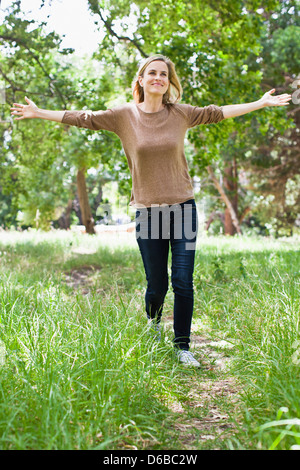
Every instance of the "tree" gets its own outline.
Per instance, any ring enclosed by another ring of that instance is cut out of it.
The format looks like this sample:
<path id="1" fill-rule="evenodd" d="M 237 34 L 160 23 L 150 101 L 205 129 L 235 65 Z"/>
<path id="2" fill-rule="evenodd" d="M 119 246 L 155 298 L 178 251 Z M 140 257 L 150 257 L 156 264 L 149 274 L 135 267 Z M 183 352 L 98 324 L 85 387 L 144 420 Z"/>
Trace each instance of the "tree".
<path id="1" fill-rule="evenodd" d="M 111 177 L 115 177 L 118 171 L 114 169 L 114 161 L 122 160 L 121 149 L 117 139 L 104 133 L 96 135 L 88 131 L 39 120 L 27 122 L 16 122 L 9 132 L 9 137 L 4 145 L 1 157 L 3 172 L 1 178 L 2 193 L 12 194 L 14 207 L 21 211 L 23 225 L 37 224 L 43 228 L 48 227 L 52 220 L 60 219 L 64 213 L 68 214 L 72 205 L 71 201 L 76 198 L 76 187 L 81 208 L 81 218 L 88 233 L 94 233 L 94 222 L 91 211 L 86 182 L 86 170 L 92 166 L 99 167 L 100 163 L 109 168 Z M 0 36 L 3 46 L 3 54 L 0 58 L 0 72 L 6 83 L 7 101 L 10 103 L 24 99 L 24 93 L 36 100 L 39 106 L 52 109 L 82 109 L 88 107 L 92 109 L 103 109 L 115 95 L 114 70 L 108 68 L 104 71 L 95 61 L 72 58 L 72 50 L 59 50 L 61 41 L 56 34 L 44 34 L 42 25 L 37 25 L 31 20 L 22 18 L 19 2 L 15 2 L 8 12 L 4 23 L 0 28 Z M 68 217 L 61 223 L 65 226 Z"/>
<path id="2" fill-rule="evenodd" d="M 69 51 L 63 50 L 55 56 L 61 42 L 57 35 L 53 33 L 47 35 L 43 33 L 42 25 L 37 25 L 31 20 L 22 18 L 20 2 L 15 2 L 8 10 L 4 23 L 0 27 L 0 38 L 2 47 L 0 58 L 0 74 L 6 89 L 6 99 L 5 114 L 9 115 L 9 108 L 13 102 L 24 99 L 24 95 L 28 94 L 34 99 L 38 99 L 39 105 L 44 106 L 50 105 L 65 108 L 69 95 L 72 91 L 72 82 L 67 79 L 68 65 L 58 63 L 58 55 L 65 56 Z M 58 203 L 51 195 L 56 190 L 61 199 L 63 191 L 57 187 L 60 178 L 52 173 L 55 157 L 59 152 L 59 147 L 64 137 L 64 128 L 34 121 L 30 123 L 17 123 L 6 130 L 1 153 L 1 181 L 2 193 L 10 197 L 14 208 L 18 211 L 21 209 L 27 220 L 23 223 L 35 221 L 38 213 L 40 226 L 45 227 L 49 222 L 49 217 L 53 217 Z M 43 138 L 47 134 L 47 139 Z"/>
<path id="3" fill-rule="evenodd" d="M 249 163 L 246 168 L 249 174 L 249 181 L 252 187 L 265 197 L 259 199 L 254 208 L 253 213 L 261 223 L 271 223 L 276 234 L 291 234 L 297 218 L 299 224 L 300 202 L 299 182 L 300 178 L 300 136 L 299 127 L 300 121 L 299 92 L 294 91 L 298 84 L 300 88 L 300 57 L 298 43 L 300 28 L 300 15 L 299 2 L 291 0 L 285 0 L 271 13 L 265 16 L 266 25 L 265 34 L 262 39 L 262 50 L 260 67 L 262 71 L 262 87 L 267 88 L 272 82 L 280 93 L 287 90 L 296 98 L 288 109 L 287 113 L 283 114 L 281 123 L 277 127 L 272 124 L 266 128 L 262 139 L 257 136 L 255 144 L 249 155 Z M 270 199 L 270 206 L 266 203 Z"/>
<path id="4" fill-rule="evenodd" d="M 5 60 L 0 58 L 0 72 L 5 79 L 8 93 L 12 99 L 25 91 L 33 97 L 35 92 L 41 98 L 40 105 L 77 109 L 103 109 L 118 103 L 117 95 L 123 96 L 122 100 L 131 99 L 131 82 L 141 58 L 160 52 L 170 57 L 175 63 L 183 85 L 185 102 L 202 106 L 212 103 L 221 105 L 256 100 L 262 93 L 276 85 L 279 92 L 288 91 L 286 87 L 292 83 L 299 68 L 297 41 L 298 23 L 297 2 L 270 0 L 266 2 L 233 0 L 185 2 L 181 0 L 144 1 L 88 0 L 89 8 L 100 28 L 107 31 L 93 60 L 81 67 L 67 60 L 70 51 L 58 52 L 59 39 L 55 34 L 44 36 L 41 26 L 29 32 L 26 26 L 32 27 L 32 22 L 17 18 L 20 11 L 16 7 L 16 14 L 8 15 L 9 28 L 0 27 L 0 36 L 7 45 Z M 263 110 L 214 125 L 191 129 L 188 133 L 191 175 L 201 176 L 210 195 L 217 195 L 215 212 L 224 211 L 225 234 L 241 230 L 241 224 L 248 214 L 257 215 L 259 194 L 270 194 L 276 187 L 271 177 L 280 178 L 281 193 L 290 198 L 276 197 L 277 220 L 285 218 L 288 225 L 296 218 L 296 212 L 283 201 L 298 201 L 292 171 L 293 162 L 298 163 L 297 148 L 299 135 L 294 124 L 299 117 L 295 106 L 287 117 L 286 110 Z M 76 181 L 84 183 L 88 169 L 94 166 L 116 178 L 122 172 L 121 186 L 128 193 L 129 173 L 125 171 L 126 160 L 117 137 L 104 131 L 96 134 L 91 131 L 54 125 L 56 149 L 32 137 L 40 152 L 55 155 L 51 164 L 61 167 L 62 202 L 55 198 L 55 207 L 69 210 Z M 35 194 L 23 187 L 24 183 L 18 176 L 21 166 L 40 172 L 43 166 L 33 165 L 33 157 L 25 159 L 22 152 L 28 129 L 22 124 L 24 138 L 15 137 L 5 145 L 6 175 L 13 177 L 26 200 Z M 42 136 L 42 128 L 49 132 L 43 123 L 40 128 L 37 123 L 34 132 Z M 262 172 L 269 185 L 259 184 Z M 85 191 L 83 200 L 91 205 L 91 199 Z M 283 49 L 285 53 L 284 61 L 280 55 Z M 40 184 L 46 184 L 46 180 L 41 177 Z M 6 176 L 4 186 L 9 187 Z M 90 213 L 87 217 L 93 226 Z"/>
<path id="5" fill-rule="evenodd" d="M 184 101 L 193 104 L 206 105 L 212 103 L 222 105 L 256 100 L 262 93 L 262 72 L 260 63 L 263 45 L 261 39 L 267 35 L 269 25 L 267 20 L 275 10 L 280 8 L 280 2 L 274 0 L 262 3 L 254 1 L 206 1 L 185 2 L 181 0 L 165 0 L 149 2 L 138 0 L 133 3 L 126 0 L 121 2 L 89 0 L 90 9 L 108 32 L 100 45 L 98 57 L 105 57 L 106 61 L 112 60 L 124 70 L 124 77 L 129 85 L 129 75 L 136 67 L 136 62 L 141 58 L 157 52 L 167 55 L 174 61 L 182 81 L 184 93 L 183 97 Z M 243 167 L 246 153 L 257 143 L 257 135 L 261 136 L 270 125 L 275 129 L 289 129 L 291 122 L 286 123 L 284 111 L 265 110 L 257 112 L 257 116 L 249 115 L 199 129 L 192 129 L 189 133 L 189 140 L 194 150 L 191 174 L 204 176 L 208 170 L 212 181 L 217 189 L 225 207 L 225 233 L 232 234 L 240 230 L 240 223 L 251 210 L 250 205 L 243 203 L 243 194 L 239 188 L 239 169 Z M 222 175 L 221 180 L 216 177 L 216 170 Z"/>

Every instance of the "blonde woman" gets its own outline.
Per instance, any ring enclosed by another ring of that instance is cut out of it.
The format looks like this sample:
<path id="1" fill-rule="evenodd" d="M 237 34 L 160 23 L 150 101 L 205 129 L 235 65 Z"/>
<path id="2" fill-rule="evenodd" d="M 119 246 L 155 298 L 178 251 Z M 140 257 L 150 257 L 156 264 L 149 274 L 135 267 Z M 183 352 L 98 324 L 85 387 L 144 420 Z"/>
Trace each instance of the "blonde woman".
<path id="1" fill-rule="evenodd" d="M 150 327 L 159 336 L 160 323 L 164 301 L 168 288 L 168 256 L 170 248 L 172 253 L 171 276 L 172 286 L 174 293 L 174 341 L 175 351 L 179 361 L 185 365 L 197 367 L 201 365 L 189 349 L 194 300 L 193 277 L 197 230 L 197 214 L 192 183 L 184 151 L 184 139 L 188 129 L 201 124 L 218 123 L 224 119 L 242 115 L 267 106 L 278 106 L 287 105 L 292 96 L 287 94 L 272 96 L 274 89 L 266 93 L 257 101 L 251 103 L 220 106 L 212 105 L 201 107 L 177 103 L 181 100 L 182 89 L 172 61 L 165 56 L 155 55 L 144 61 L 133 83 L 133 92 L 134 102 L 121 105 L 112 109 L 97 111 L 51 111 L 38 108 L 30 99 L 26 98 L 27 105 L 15 103 L 10 112 L 19 120 L 27 118 L 39 118 L 95 130 L 108 130 L 118 135 L 124 148 L 132 178 L 132 190 L 130 204 L 136 208 L 136 235 L 145 270 L 147 285 L 145 297 L 145 307 Z"/>

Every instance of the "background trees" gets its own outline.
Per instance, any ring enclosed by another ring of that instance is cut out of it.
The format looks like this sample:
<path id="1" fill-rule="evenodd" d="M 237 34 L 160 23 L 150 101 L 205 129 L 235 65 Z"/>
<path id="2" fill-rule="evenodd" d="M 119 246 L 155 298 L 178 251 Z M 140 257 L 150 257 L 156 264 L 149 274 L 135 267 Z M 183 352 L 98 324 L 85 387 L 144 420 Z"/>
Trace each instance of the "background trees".
<path id="1" fill-rule="evenodd" d="M 250 182 L 257 196 L 259 192 L 261 196 L 257 202 L 253 213 L 260 221 L 272 226 L 274 231 L 279 234 L 291 234 L 300 213 L 299 201 L 300 141 L 300 133 L 299 126 L 300 120 L 299 93 L 295 93 L 295 89 L 300 83 L 295 78 L 299 77 L 300 63 L 299 47 L 297 47 L 299 32 L 300 20 L 299 1 L 285 1 L 280 3 L 273 14 L 266 15 L 266 29 L 262 39 L 262 51 L 260 64 L 262 76 L 262 85 L 265 89 L 273 83 L 278 92 L 289 89 L 294 96 L 294 104 L 288 108 L 286 113 L 281 113 L 281 119 L 276 122 L 270 121 L 262 134 L 262 138 L 256 137 L 256 144 L 249 153 L 250 163 L 247 168 Z M 266 200 L 272 203 L 266 204 Z"/>
<path id="2" fill-rule="evenodd" d="M 108 138 L 105 134 L 94 134 L 58 124 L 36 121 L 15 122 L 13 126 L 2 128 L 2 139 L 3 145 L 1 155 L 2 166 L 1 183 L 3 201 L 9 202 L 11 219 L 25 226 L 31 225 L 42 228 L 48 228 L 51 222 L 57 220 L 59 226 L 68 227 L 70 223 L 70 211 L 74 203 L 78 202 L 77 212 L 80 222 L 84 224 L 88 233 L 94 233 L 94 218 L 91 212 L 86 180 L 87 169 L 94 166 L 103 171 L 103 164 L 110 175 L 114 173 L 114 159 L 117 154 L 120 161 L 120 146 L 115 137 Z M 94 61 L 74 58 L 72 50 L 60 49 L 61 41 L 55 33 L 45 34 L 42 26 L 23 18 L 19 2 L 15 2 L 9 10 L 4 23 L 1 27 L 2 53 L 0 63 L 0 71 L 5 89 L 6 99 L 5 114 L 7 118 L 11 103 L 24 100 L 26 94 L 41 107 L 53 109 L 87 108 L 100 109 L 106 107 L 106 101 L 117 93 L 112 80 L 113 71 L 108 67 L 104 70 Z M 9 220 L 5 214 L 2 222 L 5 226 Z"/>
<path id="3" fill-rule="evenodd" d="M 299 71 L 299 49 L 296 44 L 299 31 L 299 2 L 270 0 L 266 2 L 233 0 L 185 2 L 181 0 L 142 1 L 88 0 L 89 9 L 104 36 L 94 57 L 83 60 L 76 59 L 70 50 L 59 50 L 60 40 L 54 33 L 45 35 L 42 26 L 33 27 L 32 21 L 21 19 L 17 1 L 0 30 L 0 37 L 5 47 L 1 49 L 0 71 L 6 86 L 7 101 L 13 101 L 27 93 L 43 107 L 103 109 L 131 99 L 131 83 L 141 59 L 158 52 L 168 55 L 175 63 L 184 88 L 183 102 L 201 105 L 213 103 L 220 105 L 256 100 L 268 89 L 276 87 L 277 92 L 291 92 Z M 201 179 L 199 196 L 206 207 L 207 229 L 218 230 L 220 225 L 226 234 L 233 234 L 253 225 L 265 233 L 271 230 L 278 234 L 291 232 L 298 224 L 299 202 L 299 106 L 292 103 L 288 109 L 266 109 L 217 124 L 189 130 L 187 152 L 192 175 Z M 7 130 L 1 158 L 5 170 L 1 176 L 2 198 L 9 198 L 10 212 L 2 220 L 6 225 L 21 217 L 29 224 L 36 223 L 36 213 L 45 226 L 55 220 L 63 227 L 77 197 L 81 204 L 81 211 L 77 212 L 88 232 L 92 233 L 102 186 L 106 181 L 118 179 L 120 189 L 129 199 L 130 181 L 125 158 L 118 139 L 109 132 L 95 133 L 43 122 L 31 124 L 23 123 L 14 126 L 14 132 Z"/>

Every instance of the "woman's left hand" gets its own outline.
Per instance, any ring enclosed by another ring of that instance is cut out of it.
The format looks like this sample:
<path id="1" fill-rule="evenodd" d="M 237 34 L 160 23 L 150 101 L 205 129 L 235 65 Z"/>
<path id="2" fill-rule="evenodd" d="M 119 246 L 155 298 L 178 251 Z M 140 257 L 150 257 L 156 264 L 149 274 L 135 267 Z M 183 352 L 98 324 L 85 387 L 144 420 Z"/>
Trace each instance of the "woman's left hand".
<path id="1" fill-rule="evenodd" d="M 291 100 L 292 96 L 288 94 L 284 94 L 273 96 L 271 95 L 275 92 L 275 88 L 265 93 L 259 101 L 260 101 L 263 107 L 272 106 L 284 106 L 288 105 L 290 100 Z"/>

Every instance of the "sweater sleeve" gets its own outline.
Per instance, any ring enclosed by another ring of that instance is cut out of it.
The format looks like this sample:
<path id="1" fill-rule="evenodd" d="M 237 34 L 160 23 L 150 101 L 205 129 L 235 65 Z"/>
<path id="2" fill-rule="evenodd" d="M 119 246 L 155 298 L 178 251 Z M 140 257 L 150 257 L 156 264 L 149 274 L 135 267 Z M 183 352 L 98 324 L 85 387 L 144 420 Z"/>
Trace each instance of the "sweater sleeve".
<path id="1" fill-rule="evenodd" d="M 202 107 L 188 105 L 188 127 L 191 128 L 201 124 L 206 124 L 217 123 L 225 119 L 223 113 L 222 107 L 217 106 L 212 104 L 208 106 Z"/>
<path id="2" fill-rule="evenodd" d="M 116 128 L 115 117 L 113 109 L 106 110 L 102 110 L 94 112 L 89 110 L 75 111 L 65 111 L 62 121 L 62 123 L 83 128 L 94 130 L 107 130 L 112 132 L 116 132 Z"/>

